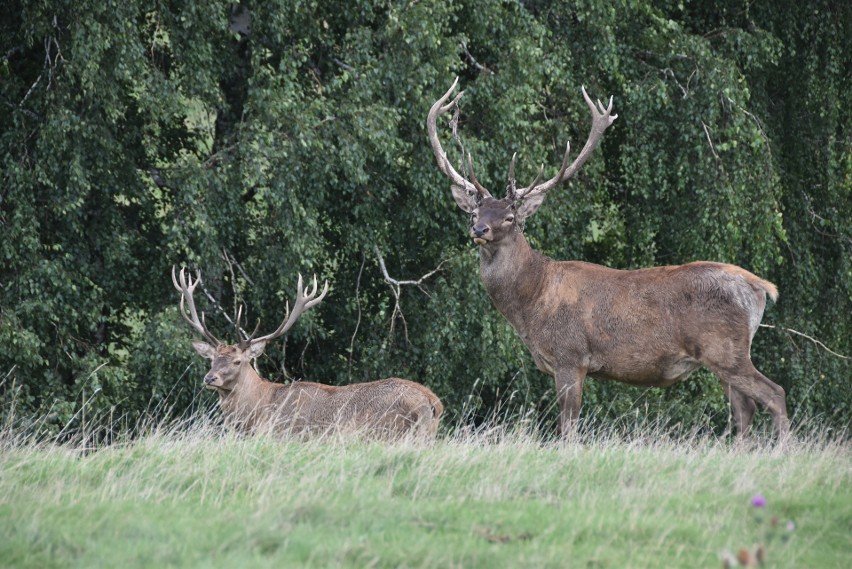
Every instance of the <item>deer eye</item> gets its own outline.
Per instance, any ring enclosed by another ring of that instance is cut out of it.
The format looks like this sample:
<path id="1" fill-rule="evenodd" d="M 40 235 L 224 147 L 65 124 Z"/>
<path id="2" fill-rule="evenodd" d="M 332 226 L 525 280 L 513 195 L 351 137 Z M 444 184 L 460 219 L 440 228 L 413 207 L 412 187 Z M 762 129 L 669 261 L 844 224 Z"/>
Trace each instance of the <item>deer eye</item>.
<path id="1" fill-rule="evenodd" d="M 514 215 L 510 215 L 506 217 L 504 221 L 506 223 L 512 223 L 514 220 Z"/>
<path id="2" fill-rule="evenodd" d="M 233 366 L 237 366 L 241 365 L 241 360 L 233 360 L 232 363 Z"/>

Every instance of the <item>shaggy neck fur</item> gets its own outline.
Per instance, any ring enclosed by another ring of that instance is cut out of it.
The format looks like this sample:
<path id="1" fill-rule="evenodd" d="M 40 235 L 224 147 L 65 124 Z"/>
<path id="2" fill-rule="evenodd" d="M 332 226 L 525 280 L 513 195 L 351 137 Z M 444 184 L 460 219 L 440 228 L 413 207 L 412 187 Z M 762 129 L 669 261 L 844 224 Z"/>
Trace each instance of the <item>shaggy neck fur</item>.
<path id="1" fill-rule="evenodd" d="M 243 364 L 247 367 L 244 377 L 236 384 L 232 390 L 217 389 L 219 396 L 219 403 L 227 424 L 250 430 L 257 428 L 267 415 L 272 401 L 275 390 L 286 387 L 282 385 L 273 383 L 261 378 L 250 364 L 247 362 Z"/>
<path id="2" fill-rule="evenodd" d="M 554 261 L 532 248 L 519 228 L 514 228 L 509 234 L 498 242 L 486 243 L 480 247 L 480 275 L 493 304 L 522 335 L 525 327 L 524 315 L 528 313 L 527 307 L 539 297 L 545 285 L 546 266 Z"/>

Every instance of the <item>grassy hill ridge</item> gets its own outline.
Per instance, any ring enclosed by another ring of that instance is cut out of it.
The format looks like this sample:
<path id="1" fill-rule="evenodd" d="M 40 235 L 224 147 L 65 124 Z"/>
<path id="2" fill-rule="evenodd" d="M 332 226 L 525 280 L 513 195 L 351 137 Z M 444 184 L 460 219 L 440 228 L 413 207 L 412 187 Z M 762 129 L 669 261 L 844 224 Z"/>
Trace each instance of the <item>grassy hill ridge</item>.
<path id="1" fill-rule="evenodd" d="M 152 431 L 146 436 L 91 452 L 76 451 L 72 445 L 40 444 L 5 434 L 0 462 L 0 559 L 9 567 L 722 567 L 722 557 L 764 543 L 768 567 L 846 567 L 852 524 L 852 454 L 847 443 L 801 436 L 784 455 L 760 444 L 747 449 L 714 438 L 691 437 L 671 438 L 654 431 L 620 437 L 599 435 L 569 444 L 551 442 L 523 432 L 452 433 L 431 446 L 402 443 L 389 446 L 354 440 L 300 442 L 224 435 L 211 425 Z M 759 494 L 768 502 L 759 509 L 750 503 Z"/>

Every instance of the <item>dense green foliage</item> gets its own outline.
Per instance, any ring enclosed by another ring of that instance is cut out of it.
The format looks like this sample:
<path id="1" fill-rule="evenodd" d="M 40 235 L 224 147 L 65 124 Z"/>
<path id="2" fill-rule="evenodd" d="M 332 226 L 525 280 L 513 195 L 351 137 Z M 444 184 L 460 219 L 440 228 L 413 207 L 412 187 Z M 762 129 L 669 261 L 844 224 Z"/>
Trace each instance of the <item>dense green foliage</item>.
<path id="1" fill-rule="evenodd" d="M 582 84 L 596 97 L 614 96 L 619 117 L 584 170 L 550 197 L 526 228 L 533 245 L 554 258 L 587 260 L 625 269 L 703 259 L 737 263 L 777 283 L 781 301 L 769 308 L 752 352 L 757 366 L 786 389 L 793 420 L 814 416 L 836 427 L 849 427 L 852 366 L 785 328 L 815 337 L 839 353 L 852 354 L 852 88 L 852 5 L 846 2 L 621 0 L 617 2 L 282 0 L 255 3 L 11 0 L 0 9 L 0 161 L 0 381 L 5 415 L 37 410 L 50 413 L 48 426 L 74 428 L 85 412 L 130 417 L 211 402 L 209 395 L 197 396 L 205 364 L 192 353 L 168 273 L 174 263 L 200 269 L 211 302 L 198 298 L 215 333 L 236 339 L 227 318 L 245 301 L 251 329 L 258 317 L 264 331 L 279 322 L 300 273 L 330 280 L 331 292 L 322 304 L 303 317 L 284 343 L 270 346 L 259 367 L 271 379 L 290 374 L 337 384 L 398 375 L 427 383 L 446 403 L 451 417 L 487 415 L 499 407 L 552 416 L 552 382 L 536 370 L 516 334 L 491 306 L 479 281 L 477 254 L 427 142 L 423 124 L 428 108 L 458 74 L 463 88 L 460 139 L 477 160 L 480 180 L 499 191 L 512 152 L 519 151 L 518 181 L 531 180 L 540 161 L 552 176 L 568 139 L 576 150 L 585 139 L 590 118 L 578 90 Z M 671 389 L 643 391 L 593 380 L 586 385 L 585 416 L 605 420 L 631 409 L 722 429 L 727 421 L 727 405 L 717 381 L 706 373 Z M 394 296 L 379 269 L 377 247 L 394 279 L 415 279 L 441 266 L 421 287 L 402 286 L 398 316 Z M 459 155 L 447 128 L 444 146 Z"/>

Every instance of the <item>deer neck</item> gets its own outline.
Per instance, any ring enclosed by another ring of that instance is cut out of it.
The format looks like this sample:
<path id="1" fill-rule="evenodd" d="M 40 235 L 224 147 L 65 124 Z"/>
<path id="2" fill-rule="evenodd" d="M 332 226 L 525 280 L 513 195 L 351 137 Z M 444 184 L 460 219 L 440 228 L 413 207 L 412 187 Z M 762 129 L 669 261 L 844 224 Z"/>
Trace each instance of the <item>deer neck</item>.
<path id="1" fill-rule="evenodd" d="M 236 383 L 234 389 L 227 391 L 219 390 L 219 404 L 226 421 L 230 424 L 248 429 L 256 427 L 266 413 L 276 384 L 268 381 L 260 377 L 251 365 L 247 364 L 244 374 Z"/>
<path id="2" fill-rule="evenodd" d="M 545 265 L 554 262 L 530 246 L 522 232 L 516 231 L 497 243 L 484 244 L 480 248 L 480 276 L 494 305 L 523 336 L 526 325 L 524 314 L 529 314 L 527 308 L 540 296 L 544 286 Z"/>

